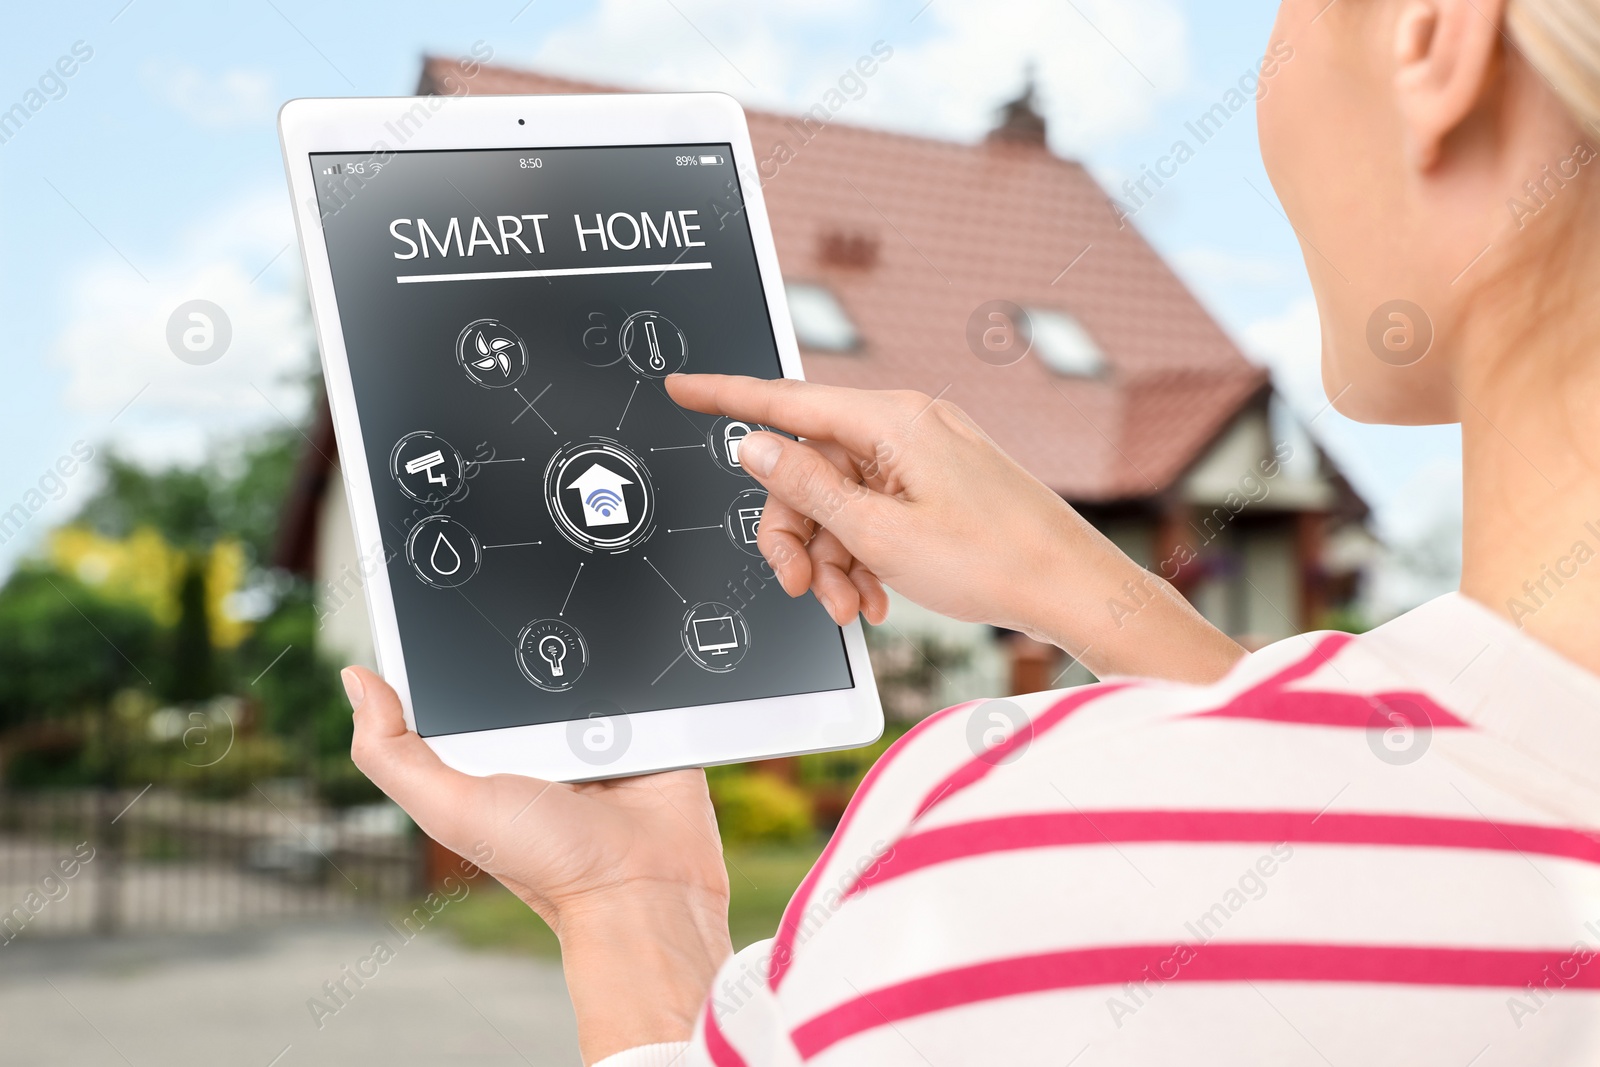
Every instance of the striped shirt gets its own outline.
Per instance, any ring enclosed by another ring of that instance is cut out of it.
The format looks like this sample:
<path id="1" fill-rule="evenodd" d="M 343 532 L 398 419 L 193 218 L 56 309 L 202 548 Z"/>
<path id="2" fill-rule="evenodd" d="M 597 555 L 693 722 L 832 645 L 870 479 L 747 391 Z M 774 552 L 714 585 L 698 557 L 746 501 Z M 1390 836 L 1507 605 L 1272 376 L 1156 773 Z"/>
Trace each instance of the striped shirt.
<path id="1" fill-rule="evenodd" d="M 1247 657 L 1223 681 L 1204 687 L 1134 680 L 949 708 L 918 725 L 872 768 L 826 850 L 793 897 L 774 938 L 743 950 L 722 968 L 690 1045 L 655 1045 L 610 1057 L 604 1067 L 860 1065 L 1100 1065 L 1234 1064 L 1479 1067 L 1600 1064 L 1600 681 L 1476 603 L 1452 593 L 1359 638 L 1330 632 L 1288 639 Z"/>

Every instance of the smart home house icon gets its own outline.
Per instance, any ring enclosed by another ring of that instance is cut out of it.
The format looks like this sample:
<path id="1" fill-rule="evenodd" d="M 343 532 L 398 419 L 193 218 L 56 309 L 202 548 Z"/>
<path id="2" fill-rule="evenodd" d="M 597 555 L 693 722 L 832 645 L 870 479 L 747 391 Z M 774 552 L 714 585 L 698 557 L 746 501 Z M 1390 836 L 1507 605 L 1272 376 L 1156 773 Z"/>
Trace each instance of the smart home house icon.
<path id="1" fill-rule="evenodd" d="M 628 524 L 629 516 L 623 489 L 634 482 L 595 462 L 566 488 L 578 491 L 582 504 L 584 524 L 589 527 Z"/>
<path id="2" fill-rule="evenodd" d="M 557 531 L 572 544 L 585 550 L 612 553 L 624 552 L 644 542 L 654 530 L 655 496 L 651 474 L 637 455 L 610 438 L 597 437 L 564 446 L 553 455 L 545 468 L 543 484 L 546 507 Z"/>

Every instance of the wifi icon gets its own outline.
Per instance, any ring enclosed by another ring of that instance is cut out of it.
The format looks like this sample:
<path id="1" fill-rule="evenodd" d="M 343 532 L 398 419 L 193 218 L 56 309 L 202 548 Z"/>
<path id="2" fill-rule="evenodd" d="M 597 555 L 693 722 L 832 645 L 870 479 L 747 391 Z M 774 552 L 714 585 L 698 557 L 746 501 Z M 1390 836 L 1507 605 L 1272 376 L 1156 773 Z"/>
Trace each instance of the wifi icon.
<path id="1" fill-rule="evenodd" d="M 602 488 L 593 490 L 585 499 L 585 506 L 599 513 L 602 517 L 609 518 L 618 508 L 623 506 L 623 499 L 620 494 L 612 490 Z"/>
<path id="2" fill-rule="evenodd" d="M 622 487 L 634 483 L 604 466 L 596 462 L 586 470 L 584 474 L 569 484 L 568 488 L 578 490 L 582 504 L 584 524 L 589 527 L 626 524 L 630 521 Z"/>

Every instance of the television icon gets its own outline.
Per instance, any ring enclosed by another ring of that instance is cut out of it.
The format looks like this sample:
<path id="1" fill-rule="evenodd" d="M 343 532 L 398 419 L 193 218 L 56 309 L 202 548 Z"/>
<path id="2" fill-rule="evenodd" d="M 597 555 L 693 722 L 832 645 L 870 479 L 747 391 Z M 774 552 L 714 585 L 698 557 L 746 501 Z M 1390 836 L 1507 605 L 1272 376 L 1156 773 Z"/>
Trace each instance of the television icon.
<path id="1" fill-rule="evenodd" d="M 738 635 L 733 619 L 730 615 L 691 620 L 697 651 L 714 655 L 725 655 L 739 647 Z"/>

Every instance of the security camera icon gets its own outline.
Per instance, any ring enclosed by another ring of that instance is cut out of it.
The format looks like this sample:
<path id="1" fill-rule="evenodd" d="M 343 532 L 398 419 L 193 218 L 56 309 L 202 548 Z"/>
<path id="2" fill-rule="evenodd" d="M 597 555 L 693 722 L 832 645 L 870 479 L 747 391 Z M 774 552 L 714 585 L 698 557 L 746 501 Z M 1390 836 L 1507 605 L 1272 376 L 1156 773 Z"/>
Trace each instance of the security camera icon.
<path id="1" fill-rule="evenodd" d="M 426 472 L 428 482 L 441 485 L 446 485 L 448 481 L 446 474 L 442 470 L 436 471 L 435 468 L 443 467 L 445 460 L 442 451 L 436 450 L 404 463 L 404 468 L 407 474 L 415 474 Z"/>

